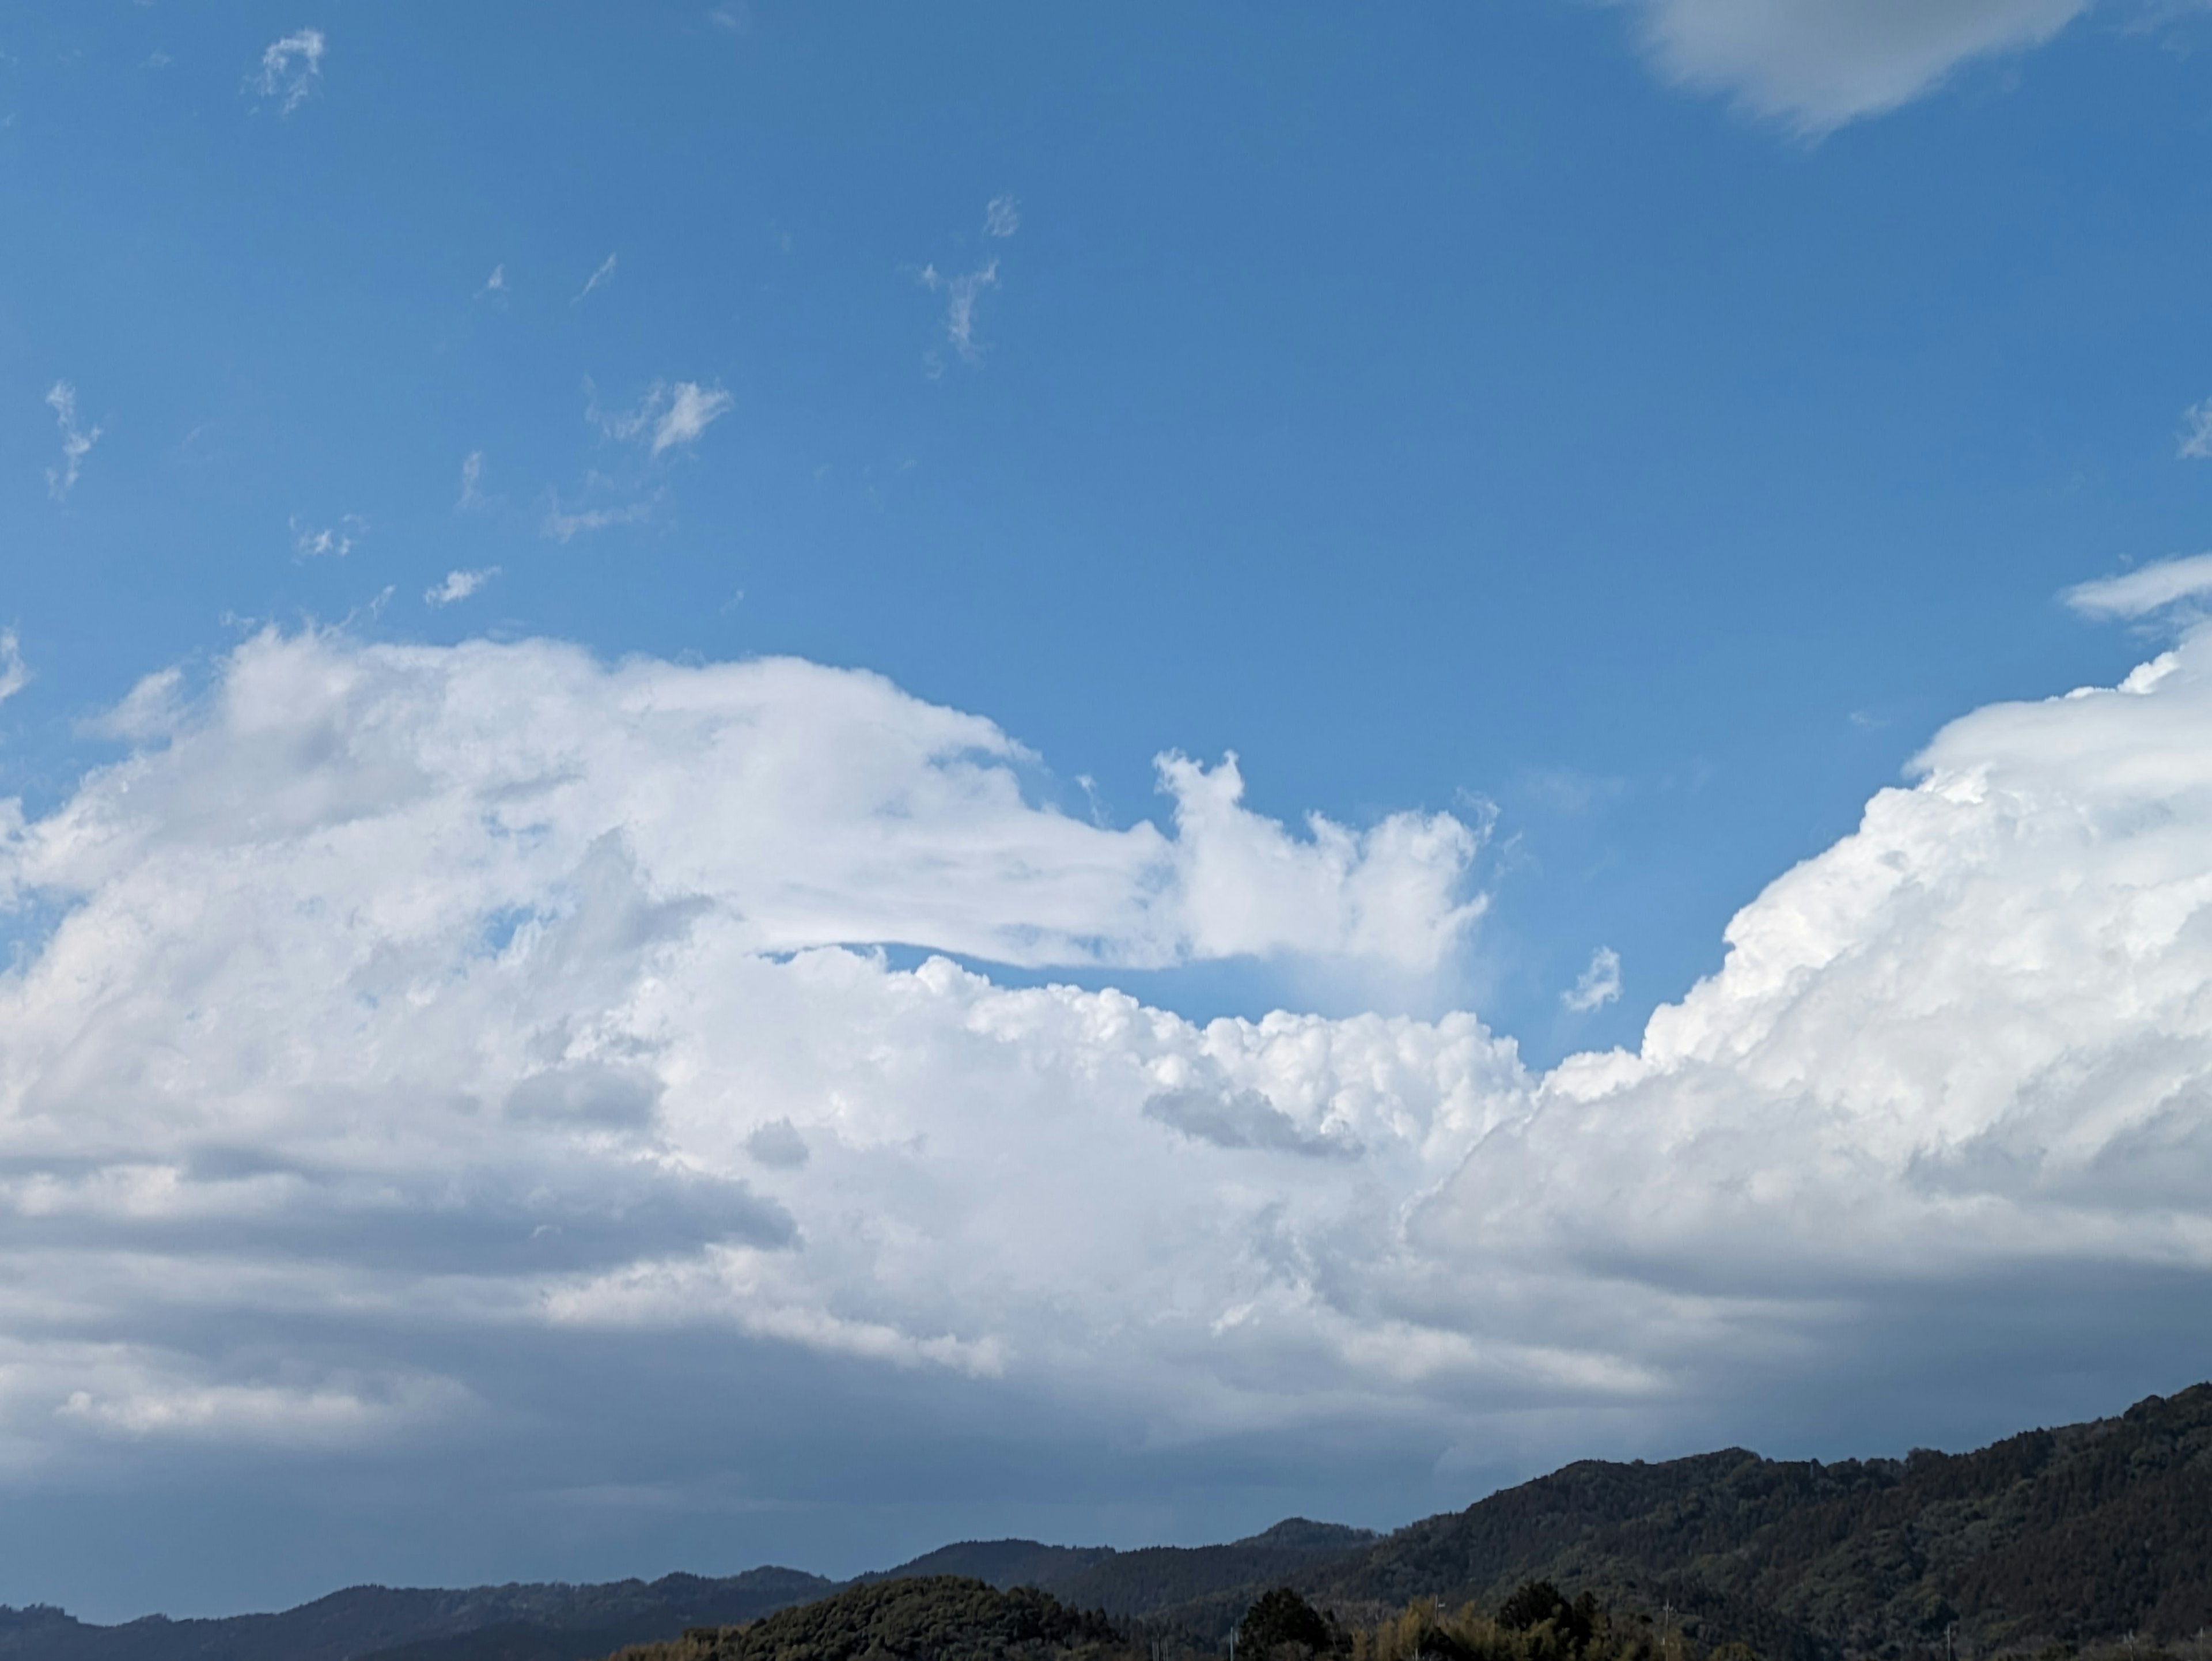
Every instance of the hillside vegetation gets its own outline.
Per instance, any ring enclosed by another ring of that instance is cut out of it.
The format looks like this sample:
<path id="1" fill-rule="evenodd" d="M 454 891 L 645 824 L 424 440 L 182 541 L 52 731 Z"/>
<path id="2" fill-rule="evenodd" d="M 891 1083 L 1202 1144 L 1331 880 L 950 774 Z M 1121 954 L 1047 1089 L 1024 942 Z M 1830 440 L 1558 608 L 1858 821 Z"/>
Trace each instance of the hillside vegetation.
<path id="1" fill-rule="evenodd" d="M 1047 1593 L 1030 1587 L 1000 1590 L 979 1580 L 950 1575 L 870 1582 L 816 1603 L 773 1615 L 746 1625 L 694 1630 L 672 1641 L 623 1650 L 619 1661 L 1079 1661 L 1080 1658 L 1119 1658 L 1127 1653 L 1126 1636 L 1102 1615 L 1073 1610 Z"/>
<path id="2" fill-rule="evenodd" d="M 2212 1661 L 2196 1635 L 2212 1625 L 2212 1385 L 2199 1385 L 2104 1421 L 2021 1433 L 1972 1453 L 1832 1463 L 1771 1461 L 1737 1449 L 1657 1463 L 1583 1462 L 1382 1537 L 1299 1518 L 1227 1545 L 1121 1551 L 1008 1541 L 960 1542 L 847 1586 L 785 1568 L 595 1586 L 515 1585 L 446 1591 L 357 1587 L 281 1614 L 94 1627 L 53 1609 L 0 1609 L 0 1661 L 592 1661 L 641 1640 L 691 1641 L 695 1652 L 830 1661 L 846 1655 L 952 1661 L 981 1654 L 1217 1656 L 1261 1595 L 1287 1587 L 1332 1628 L 1329 1651 L 1355 1661 L 1703 1661 L 1721 1651 L 1735 1661 L 1971 1661 L 2002 1652 L 2047 1658 L 2105 1649 L 2134 1661 L 2161 1647 L 2179 1661 Z M 1561 1650 L 1578 1628 L 1503 1621 L 1510 1598 L 1546 1583 L 1589 1617 L 1589 1633 Z M 839 1648 L 866 1613 L 874 1648 Z"/>

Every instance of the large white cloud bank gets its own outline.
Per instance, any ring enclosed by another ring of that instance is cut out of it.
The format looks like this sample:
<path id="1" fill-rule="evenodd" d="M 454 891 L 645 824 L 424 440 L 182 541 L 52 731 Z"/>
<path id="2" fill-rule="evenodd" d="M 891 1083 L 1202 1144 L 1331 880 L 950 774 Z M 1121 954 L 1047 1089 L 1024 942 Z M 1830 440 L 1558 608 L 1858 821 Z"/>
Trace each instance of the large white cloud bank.
<path id="1" fill-rule="evenodd" d="M 0 891 L 39 935 L 0 981 L 0 1453 L 20 1467 L 148 1444 L 387 1445 L 502 1409 L 501 1375 L 453 1363 L 438 1334 L 514 1332 L 539 1347 L 704 1335 L 899 1376 L 1110 1408 L 1181 1436 L 1354 1414 L 1455 1436 L 1532 1403 L 1646 1408 L 1696 1394 L 1727 1370 L 1825 1366 L 1852 1310 L 1905 1287 L 1936 1303 L 2000 1274 L 2201 1274 L 2212 1258 L 2212 638 L 2196 636 L 2116 688 L 1976 712 L 1938 736 L 1911 786 L 1877 795 L 1856 833 L 1781 879 L 1731 922 L 1724 969 L 1652 1019 L 1640 1052 L 1579 1056 L 1540 1076 L 1473 1016 L 1188 1021 L 1110 990 L 1009 989 L 940 957 L 901 971 L 871 946 L 890 941 L 1014 964 L 1144 966 L 1251 953 L 1444 974 L 1478 921 L 1475 830 L 1445 815 L 1288 830 L 1243 807 L 1234 767 L 1163 762 L 1172 829 L 1105 829 L 1036 801 L 1030 757 L 991 723 L 922 703 L 874 677 L 791 662 L 603 665 L 557 643 L 397 648 L 310 632 L 246 642 L 199 694 L 155 677 L 112 720 L 133 753 L 0 837 Z"/>

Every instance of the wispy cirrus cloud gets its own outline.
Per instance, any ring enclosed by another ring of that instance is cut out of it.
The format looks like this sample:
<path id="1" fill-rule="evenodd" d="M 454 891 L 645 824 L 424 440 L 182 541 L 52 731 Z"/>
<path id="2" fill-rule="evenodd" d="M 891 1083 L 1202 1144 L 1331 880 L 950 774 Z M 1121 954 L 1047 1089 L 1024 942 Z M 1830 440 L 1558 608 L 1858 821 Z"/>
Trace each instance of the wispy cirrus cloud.
<path id="1" fill-rule="evenodd" d="M 577 294 L 572 297 L 571 305 L 578 303 L 612 280 L 618 263 L 618 254 L 611 252 L 591 274 Z"/>
<path id="2" fill-rule="evenodd" d="M 461 464 L 459 490 L 455 503 L 455 511 L 471 511 L 483 505 L 485 499 L 481 486 L 485 465 L 484 452 L 476 449 L 465 456 Z"/>
<path id="3" fill-rule="evenodd" d="M 294 514 L 288 522 L 293 536 L 295 557 L 301 559 L 346 557 L 352 550 L 358 536 L 368 529 L 367 521 L 356 514 L 347 514 L 334 525 L 318 527 Z"/>
<path id="4" fill-rule="evenodd" d="M 934 265 L 926 265 L 918 277 L 923 287 L 948 296 L 945 326 L 945 338 L 963 362 L 974 365 L 981 361 L 981 349 L 976 338 L 975 307 L 983 293 L 998 286 L 999 259 L 994 259 L 971 272 L 949 277 L 939 271 Z"/>
<path id="5" fill-rule="evenodd" d="M 305 27 L 273 42 L 262 53 L 258 71 L 249 83 L 264 95 L 279 100 L 280 114 L 287 117 L 319 90 L 327 40 L 320 30 Z"/>
<path id="6" fill-rule="evenodd" d="M 2191 406 L 2182 412 L 2182 426 L 2177 438 L 2177 457 L 2185 459 L 2212 459 L 2212 398 Z"/>
<path id="7" fill-rule="evenodd" d="M 502 298 L 510 291 L 502 261 L 495 265 L 485 282 L 477 292 L 476 298 L 489 296 Z"/>
<path id="8" fill-rule="evenodd" d="M 15 630 L 0 630 L 0 703 L 21 692 L 29 682 L 31 675 L 21 655 L 18 635 Z"/>
<path id="9" fill-rule="evenodd" d="M 697 442 L 709 425 L 733 408 L 733 397 L 725 389 L 690 381 L 654 382 L 635 407 L 610 416 L 599 409 L 595 395 L 586 414 L 610 438 L 645 443 L 653 457 Z"/>
<path id="10" fill-rule="evenodd" d="M 654 503 L 651 498 L 600 507 L 564 509 L 556 502 L 550 508 L 541 524 L 541 533 L 548 538 L 565 544 L 579 535 L 618 526 L 644 523 L 651 518 Z"/>
<path id="11" fill-rule="evenodd" d="M 2119 575 L 2084 582 L 2066 590 L 2062 598 L 2071 609 L 2087 617 L 2130 619 L 2148 617 L 2212 593 L 2212 554 L 2201 554 L 2152 563 Z"/>
<path id="12" fill-rule="evenodd" d="M 1011 195 L 1002 195 L 993 198 L 985 205 L 984 234 L 994 238 L 1010 238 L 1015 234 L 1021 222 L 1018 201 Z"/>
<path id="13" fill-rule="evenodd" d="M 63 458 L 61 465 L 46 471 L 50 496 L 58 502 L 66 498 L 78 482 L 84 462 L 103 432 L 97 424 L 85 430 L 77 423 L 76 391 L 72 382 L 58 380 L 47 392 L 45 401 L 54 412 L 62 439 Z"/>

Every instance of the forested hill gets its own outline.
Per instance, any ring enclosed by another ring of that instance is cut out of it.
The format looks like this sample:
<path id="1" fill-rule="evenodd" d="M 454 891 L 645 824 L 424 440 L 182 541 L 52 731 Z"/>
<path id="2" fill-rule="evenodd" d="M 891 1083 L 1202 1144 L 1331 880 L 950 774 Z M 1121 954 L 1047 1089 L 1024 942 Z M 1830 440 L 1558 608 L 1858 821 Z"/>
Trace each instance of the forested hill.
<path id="1" fill-rule="evenodd" d="M 2141 1402 L 2118 1418 L 2018 1435 L 1974 1453 L 1836 1463 L 1774 1462 L 1737 1449 L 1658 1463 L 1581 1463 L 1382 1537 L 1298 1518 L 1230 1545 L 1118 1551 L 1008 1541 L 958 1543 L 846 1588 L 793 1570 L 763 1569 L 720 1580 L 681 1575 L 605 1586 L 514 1586 L 450 1591 L 356 1588 L 283 1614 L 94 1628 L 52 1609 L 0 1610 L 0 1661 L 586 1661 L 629 1642 L 675 1638 L 687 1628 L 738 1627 L 795 1604 L 952 1574 L 1002 1591 L 1026 1585 L 1198 1651 L 1217 1646 L 1261 1591 L 1287 1584 L 1356 1629 L 1423 1597 L 1494 1609 L 1518 1585 L 1542 1579 L 1678 1638 L 1673 1661 L 1690 1661 L 1724 1640 L 1742 1640 L 1770 1661 L 1927 1658 L 2014 1648 L 2180 1639 L 2212 1625 L 2212 1384 Z"/>
<path id="2" fill-rule="evenodd" d="M 2044 1643 L 2185 1637 L 2212 1624 L 2212 1385 L 2198 1385 L 2169 1398 L 2149 1397 L 2116 1419 L 2023 1433 L 1972 1453 L 1832 1463 L 1772 1462 L 1737 1449 L 1656 1464 L 1584 1462 L 1395 1533 L 1372 1548 L 1300 1577 L 1308 1594 L 1347 1609 L 1382 1609 L 1420 1597 L 1492 1603 L 1524 1579 L 1542 1577 L 1630 1608 L 1686 1610 L 1691 1621 L 1769 1652 L 1811 1649 L 1890 1656 L 1943 1652 L 1947 1631 L 1961 1654 Z"/>
<path id="3" fill-rule="evenodd" d="M 625 1651 L 618 1661 L 1131 1661 L 1123 1634 L 1102 1615 L 1078 1611 L 1035 1588 L 1000 1589 L 977 1579 L 950 1576 L 872 1580 L 811 1604 L 781 1612 L 746 1626 L 695 1630 L 670 1641 Z"/>
<path id="4" fill-rule="evenodd" d="M 677 1573 L 647 1584 L 635 1579 L 594 1585 L 517 1585 L 458 1590 L 354 1587 L 281 1613 L 176 1621 L 155 1616 L 112 1627 L 81 1623 L 57 1609 L 0 1609 L 0 1658 L 26 1661 L 346 1661 L 395 1647 L 497 1631 L 520 1641 L 543 1638 L 569 1661 L 696 1625 L 744 1621 L 834 1590 L 836 1583 L 800 1572 L 769 1567 L 717 1579 Z"/>

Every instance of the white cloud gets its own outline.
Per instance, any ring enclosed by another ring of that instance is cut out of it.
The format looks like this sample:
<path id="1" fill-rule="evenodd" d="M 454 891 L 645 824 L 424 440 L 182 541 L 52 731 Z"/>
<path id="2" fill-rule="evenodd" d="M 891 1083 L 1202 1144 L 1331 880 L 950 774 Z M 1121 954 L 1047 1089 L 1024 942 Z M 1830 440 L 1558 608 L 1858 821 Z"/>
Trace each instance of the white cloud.
<path id="1" fill-rule="evenodd" d="M 611 416 L 601 412 L 594 401 L 586 416 L 609 436 L 621 441 L 647 442 L 653 456 L 697 441 L 708 426 L 733 408 L 733 399 L 727 391 L 689 381 L 654 382 L 635 408 Z"/>
<path id="2" fill-rule="evenodd" d="M 618 254 L 611 252 L 590 276 L 582 288 L 572 299 L 572 304 L 577 303 L 611 280 L 617 265 Z"/>
<path id="3" fill-rule="evenodd" d="M 21 691 L 29 682 L 31 675 L 22 659 L 17 633 L 12 630 L 0 630 L 0 703 L 3 703 Z"/>
<path id="4" fill-rule="evenodd" d="M 650 519 L 653 504 L 651 500 L 640 500 L 608 507 L 566 510 L 556 504 L 550 508 L 540 526 L 543 536 L 566 544 L 576 536 L 617 526 L 643 523 Z"/>
<path id="5" fill-rule="evenodd" d="M 1729 92 L 1747 109 L 1811 135 L 1889 110 L 1931 91 L 1961 64 L 2040 46 L 2089 9 L 2093 0 L 1626 0 L 1638 12 L 1646 46 L 1663 74 L 1687 85 Z"/>
<path id="6" fill-rule="evenodd" d="M 470 598 L 500 573 L 501 568 L 493 566 L 474 569 L 456 569 L 449 572 L 442 582 L 425 591 L 424 600 L 427 605 L 441 607 Z"/>
<path id="7" fill-rule="evenodd" d="M 1533 1072 L 1474 1015 L 1189 1020 L 1113 990 L 1005 986 L 938 955 L 902 970 L 878 945 L 1036 968 L 1139 969 L 1251 953 L 1446 975 L 1480 914 L 1467 887 L 1480 832 L 1441 814 L 1290 830 L 1245 807 L 1237 764 L 1160 760 L 1171 823 L 1114 828 L 1040 806 L 1037 762 L 989 721 L 916 701 L 877 677 L 793 661 L 604 664 L 556 643 L 373 646 L 329 632 L 247 641 L 195 698 L 150 682 L 149 749 L 92 775 L 50 812 L 0 815 L 0 893 L 56 920 L 0 977 L 1 1445 L 53 1446 L 177 1427 L 248 1441 L 352 1421 L 344 1401 L 399 1402 L 376 1435 L 523 1399 L 548 1427 L 598 1422 L 597 1384 L 560 1397 L 547 1355 L 609 1355 L 609 1330 L 758 1346 L 1133 1420 L 1166 1439 L 1340 1420 L 1482 1447 L 1537 1405 L 1586 1451 L 1576 1407 L 1620 1415 L 1706 1413 L 1790 1380 L 1922 1377 L 1909 1328 L 1977 1322 L 1975 1374 L 2075 1364 L 2082 1323 L 2212 1282 L 2212 637 L 2192 636 L 2118 688 L 1981 710 L 1949 727 L 1850 837 L 1780 878 L 1729 923 L 1723 969 L 1650 1021 L 1642 1044 Z M 729 1373 L 655 1398 L 670 1419 L 721 1410 Z M 238 1372 L 228 1335 L 250 1327 L 261 1372 Z M 101 1354 L 159 1374 L 103 1383 Z"/>
<path id="8" fill-rule="evenodd" d="M 665 405 L 652 426 L 651 453 L 658 455 L 671 448 L 696 442 L 708 424 L 727 412 L 733 405 L 732 395 L 721 388 L 704 388 L 693 382 L 678 382 L 667 391 Z"/>
<path id="9" fill-rule="evenodd" d="M 2063 597 L 2070 608 L 2087 617 L 2127 618 L 2144 617 L 2212 591 L 2212 553 L 2153 563 L 2116 576 L 2085 582 L 2067 590 Z"/>
<path id="10" fill-rule="evenodd" d="M 991 199 L 986 205 L 984 226 L 985 234 L 997 238 L 1009 238 L 1015 234 L 1020 225 L 1018 203 L 1012 195 L 1002 195 Z"/>
<path id="11" fill-rule="evenodd" d="M 97 424 L 85 431 L 77 425 L 76 387 L 70 381 L 58 380 L 48 391 L 45 402 L 54 411 L 63 444 L 63 465 L 46 470 L 50 494 L 56 502 L 65 499 L 79 480 L 83 462 L 102 434 Z"/>
<path id="12" fill-rule="evenodd" d="M 353 550 L 356 537 L 367 528 L 366 521 L 354 514 L 345 514 L 336 526 L 317 528 L 295 515 L 290 518 L 288 524 L 293 534 L 295 556 L 301 559 L 322 557 L 343 557 Z"/>
<path id="13" fill-rule="evenodd" d="M 981 350 L 975 338 L 976 303 L 983 291 L 998 286 L 998 261 L 994 259 L 973 272 L 949 277 L 937 271 L 933 265 L 924 267 L 919 277 L 924 287 L 948 295 L 945 336 L 963 361 L 971 363 L 980 362 Z"/>
<path id="14" fill-rule="evenodd" d="M 305 28 L 272 42 L 262 53 L 258 72 L 251 83 L 265 96 L 281 99 L 280 113 L 287 117 L 319 89 L 326 45 L 325 37 L 319 29 Z"/>
<path id="15" fill-rule="evenodd" d="M 460 487 L 455 505 L 457 511 L 469 511 L 483 505 L 484 499 L 480 488 L 484 465 L 483 451 L 472 451 L 464 457 L 460 471 Z"/>
<path id="16" fill-rule="evenodd" d="M 489 295 L 505 295 L 509 290 L 509 286 L 506 278 L 503 262 L 495 265 L 492 271 L 474 297 L 481 298 Z"/>
<path id="17" fill-rule="evenodd" d="M 1595 950 L 1589 964 L 1572 988 L 1560 995 L 1565 1007 L 1578 1013 L 1589 1013 L 1618 1000 L 1621 993 L 1620 959 L 1616 951 L 1602 946 Z"/>

